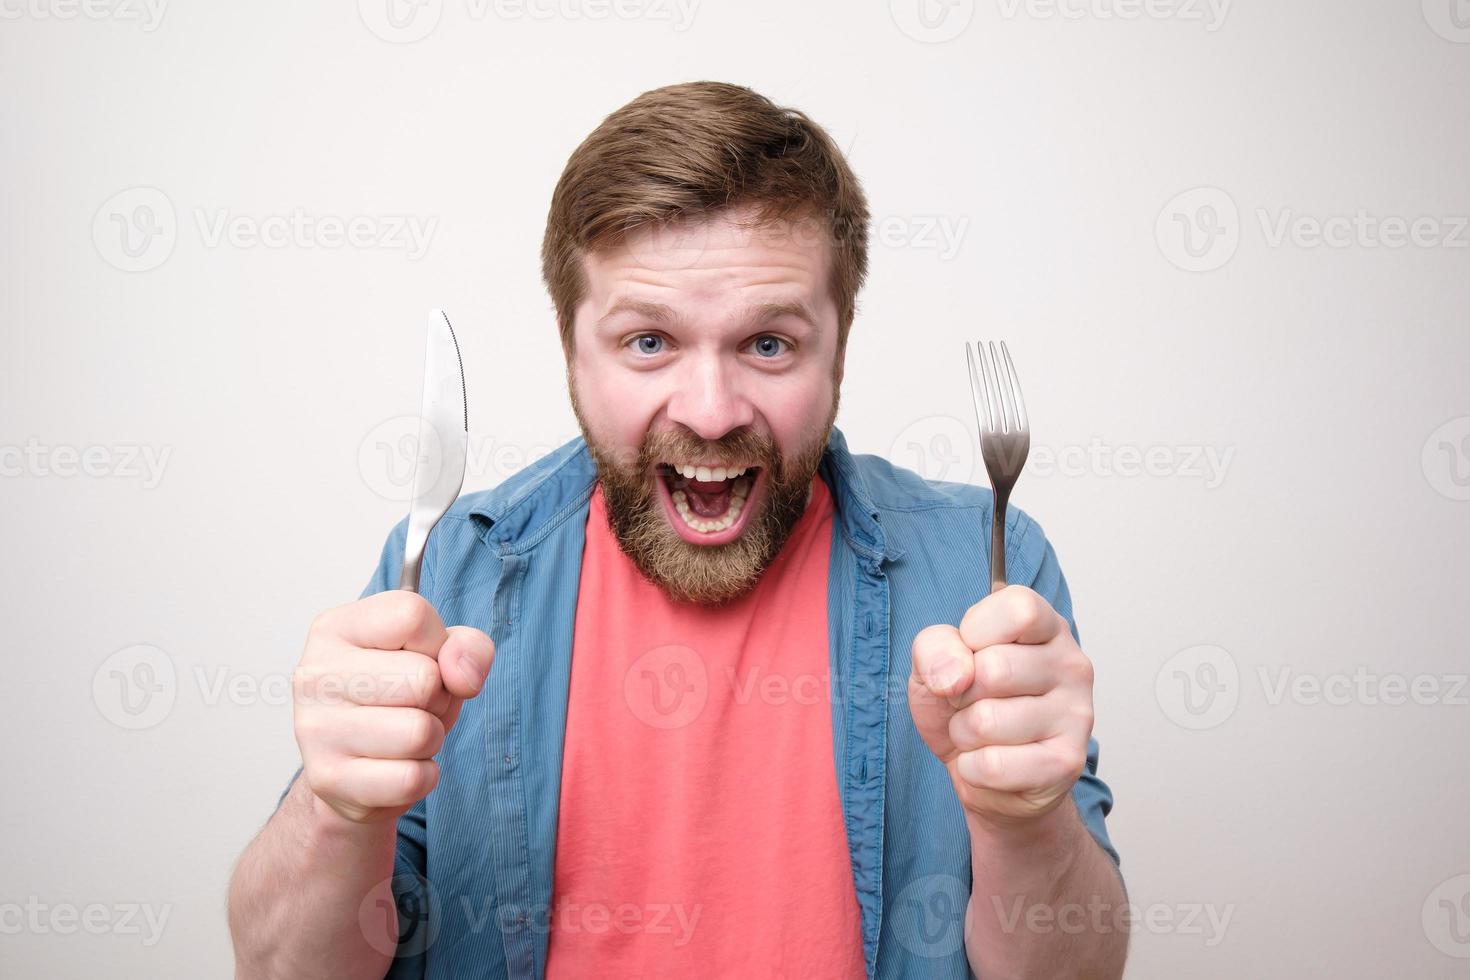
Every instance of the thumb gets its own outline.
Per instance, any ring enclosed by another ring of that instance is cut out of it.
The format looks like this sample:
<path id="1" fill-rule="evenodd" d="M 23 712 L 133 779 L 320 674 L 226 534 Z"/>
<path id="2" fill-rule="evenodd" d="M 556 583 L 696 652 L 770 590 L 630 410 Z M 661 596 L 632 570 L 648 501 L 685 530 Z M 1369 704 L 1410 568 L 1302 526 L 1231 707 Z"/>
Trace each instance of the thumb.
<path id="1" fill-rule="evenodd" d="M 951 699 L 968 689 L 974 681 L 974 654 L 954 626 L 942 624 L 928 627 L 917 634 L 912 644 L 912 665 L 908 688 L 911 715 L 917 730 L 931 751 L 946 764 L 959 753 L 949 733 L 949 720 L 958 709 Z"/>
<path id="2" fill-rule="evenodd" d="M 440 648 L 437 659 L 443 684 L 448 693 L 459 699 L 474 698 L 483 687 L 490 671 L 494 656 L 493 640 L 481 630 L 466 626 L 454 626 L 447 629 L 447 638 Z"/>

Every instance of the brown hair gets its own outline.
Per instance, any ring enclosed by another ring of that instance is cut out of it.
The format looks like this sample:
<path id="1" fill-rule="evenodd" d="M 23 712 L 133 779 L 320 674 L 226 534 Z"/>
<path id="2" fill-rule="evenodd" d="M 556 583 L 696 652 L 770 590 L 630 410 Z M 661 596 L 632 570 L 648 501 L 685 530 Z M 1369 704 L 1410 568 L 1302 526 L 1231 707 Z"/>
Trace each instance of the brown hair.
<path id="1" fill-rule="evenodd" d="M 700 80 L 647 91 L 607 117 L 571 155 L 553 194 L 541 251 L 543 277 L 555 307 L 564 351 L 572 353 L 574 314 L 586 291 L 582 255 L 616 246 L 634 229 L 687 216 L 697 217 L 734 205 L 752 205 L 761 224 L 809 215 L 821 219 L 832 248 L 828 282 L 838 311 L 838 352 L 841 359 L 856 308 L 856 296 L 866 276 L 868 208 L 861 186 L 829 134 L 800 111 L 778 106 L 746 86 Z"/>

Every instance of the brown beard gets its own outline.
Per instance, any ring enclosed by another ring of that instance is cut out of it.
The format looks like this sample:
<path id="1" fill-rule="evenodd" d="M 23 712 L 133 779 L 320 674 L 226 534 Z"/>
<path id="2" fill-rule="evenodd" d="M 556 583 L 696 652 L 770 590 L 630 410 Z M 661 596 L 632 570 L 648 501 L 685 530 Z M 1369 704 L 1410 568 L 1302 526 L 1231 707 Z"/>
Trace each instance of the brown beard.
<path id="1" fill-rule="evenodd" d="M 625 465 L 617 453 L 595 443 L 577 400 L 574 380 L 569 367 L 568 377 L 573 409 L 596 467 L 610 524 L 621 548 L 643 575 L 675 601 L 711 606 L 723 605 L 749 592 L 779 553 L 808 503 L 811 485 L 828 444 L 841 393 L 836 385 L 828 420 L 810 444 L 791 457 L 782 457 L 770 438 L 745 430 L 708 444 L 687 431 L 652 434 L 646 437 L 636 459 Z M 737 538 L 722 545 L 695 545 L 683 539 L 671 525 L 658 495 L 656 465 L 670 460 L 744 461 L 763 468 L 766 481 L 761 502 Z"/>

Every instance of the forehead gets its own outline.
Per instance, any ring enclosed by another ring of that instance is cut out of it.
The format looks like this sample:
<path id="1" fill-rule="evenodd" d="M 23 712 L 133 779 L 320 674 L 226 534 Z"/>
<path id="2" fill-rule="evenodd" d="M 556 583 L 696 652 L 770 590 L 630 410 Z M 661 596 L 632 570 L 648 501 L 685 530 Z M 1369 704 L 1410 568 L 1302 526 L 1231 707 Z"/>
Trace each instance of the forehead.
<path id="1" fill-rule="evenodd" d="M 757 223 L 752 209 L 740 208 L 638 229 L 617 246 L 583 256 L 587 290 L 582 308 L 596 320 L 615 306 L 630 306 L 629 301 L 645 301 L 675 308 L 707 309 L 712 306 L 728 306 L 732 309 L 779 303 L 803 303 L 819 319 L 836 318 L 827 282 L 832 249 L 824 220 L 810 215 Z"/>

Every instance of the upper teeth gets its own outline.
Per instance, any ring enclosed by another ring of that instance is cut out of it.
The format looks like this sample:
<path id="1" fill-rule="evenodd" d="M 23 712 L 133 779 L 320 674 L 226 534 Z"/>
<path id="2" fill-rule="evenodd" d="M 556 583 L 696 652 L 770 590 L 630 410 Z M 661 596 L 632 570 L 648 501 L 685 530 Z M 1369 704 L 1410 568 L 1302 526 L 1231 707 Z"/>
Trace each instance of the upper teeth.
<path id="1" fill-rule="evenodd" d="M 709 467 L 690 464 L 671 464 L 672 468 L 688 479 L 692 479 L 704 482 L 721 481 L 741 476 L 747 472 L 748 467 L 725 467 L 721 466 Z"/>

